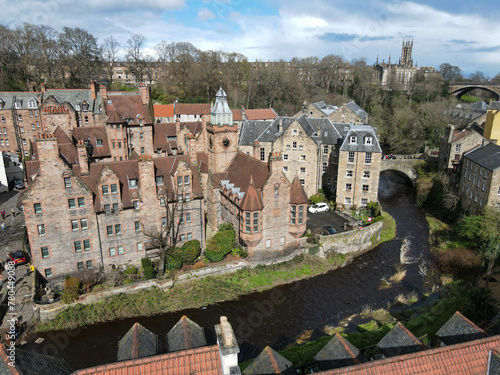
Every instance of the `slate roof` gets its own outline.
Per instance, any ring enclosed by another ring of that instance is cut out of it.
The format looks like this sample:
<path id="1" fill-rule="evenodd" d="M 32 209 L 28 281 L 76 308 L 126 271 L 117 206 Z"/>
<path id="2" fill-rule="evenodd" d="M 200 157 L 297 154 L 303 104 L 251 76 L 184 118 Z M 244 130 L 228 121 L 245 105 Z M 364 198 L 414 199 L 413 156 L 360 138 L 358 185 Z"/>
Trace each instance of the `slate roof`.
<path id="1" fill-rule="evenodd" d="M 331 369 L 359 364 L 363 363 L 367 361 L 357 348 L 338 333 L 335 334 L 335 335 L 314 358 L 317 362 L 321 370 L 324 371 Z"/>
<path id="2" fill-rule="evenodd" d="M 75 371 L 72 375 L 158 375 L 162 374 L 183 375 L 222 375 L 222 367 L 218 345 L 211 346 L 198 348 L 137 359 L 113 363 Z"/>
<path id="3" fill-rule="evenodd" d="M 232 112 L 227 103 L 227 95 L 225 91 L 220 87 L 216 94 L 216 100 L 214 105 L 212 109 L 211 108 L 211 113 L 218 114 L 225 114 L 232 113 Z"/>
<path id="4" fill-rule="evenodd" d="M 174 112 L 177 116 L 177 114 L 192 115 L 199 115 L 206 114 L 210 113 L 210 103 L 176 103 L 175 105 Z"/>
<path id="5" fill-rule="evenodd" d="M 384 355 L 386 357 L 391 357 L 420 351 L 426 349 L 426 348 L 411 332 L 407 330 L 401 322 L 398 322 L 391 331 L 386 334 L 378 343 L 377 345 Z"/>
<path id="6" fill-rule="evenodd" d="M 491 352 L 498 356 L 498 351 L 500 347 L 500 335 L 478 340 L 427 350 L 366 363 L 359 365 L 331 370 L 322 373 L 322 375 L 332 375 L 337 374 L 352 375 L 376 375 L 380 374 L 389 375 L 475 375 L 498 374 L 498 372 L 488 372 L 490 353 Z M 498 368 L 498 357 L 492 361 L 492 369 Z"/>
<path id="7" fill-rule="evenodd" d="M 46 89 L 45 93 L 43 93 L 43 102 L 50 96 L 54 96 L 55 99 L 61 104 L 66 102 L 70 103 L 75 110 L 79 105 L 79 111 L 83 111 L 82 103 L 85 102 L 89 105 L 88 110 L 90 112 L 99 113 L 100 95 L 96 95 L 96 100 L 92 99 L 91 89 Z"/>
<path id="8" fill-rule="evenodd" d="M 264 109 L 246 109 L 244 110 L 247 120 L 263 120 L 276 119 L 278 116 L 274 109 L 270 108 L 266 108 Z"/>
<path id="9" fill-rule="evenodd" d="M 138 116 L 142 115 L 144 124 L 150 124 L 153 122 L 150 116 L 148 105 L 143 105 L 141 95 L 135 92 L 130 93 L 118 92 L 108 92 L 108 99 L 104 101 L 106 108 L 106 113 L 110 113 L 114 108 L 124 120 L 132 119 L 126 122 L 131 125 L 139 125 Z"/>
<path id="10" fill-rule="evenodd" d="M 49 356 L 26 350 L 16 347 L 15 354 L 16 358 L 14 367 L 7 365 L 10 361 L 7 357 L 6 349 L 4 345 L 0 345 L 0 375 L 51 375 L 69 375 L 73 372 L 71 369 L 63 359 Z"/>
<path id="11" fill-rule="evenodd" d="M 312 103 L 315 107 L 327 116 L 334 112 L 338 109 L 338 106 L 330 105 L 327 104 L 323 101 L 319 101 L 319 102 Z"/>
<path id="12" fill-rule="evenodd" d="M 341 136 L 337 129 L 333 125 L 329 118 L 323 117 L 308 117 L 304 115 L 300 117 L 304 128 L 316 143 L 318 143 L 318 139 L 323 144 L 328 145 L 332 145 L 336 144 Z M 314 135 L 317 134 L 317 137 Z"/>
<path id="13" fill-rule="evenodd" d="M 363 120 L 368 116 L 368 113 L 353 101 L 350 102 L 345 105 L 351 110 L 359 117 Z"/>
<path id="14" fill-rule="evenodd" d="M 495 110 L 500 110 L 500 101 L 491 101 L 489 106 L 488 109 Z"/>
<path id="15" fill-rule="evenodd" d="M 110 157 L 111 155 L 109 144 L 105 128 L 102 126 L 97 126 L 95 127 L 77 127 L 73 129 L 73 137 L 77 140 L 89 141 L 92 146 L 92 157 L 97 158 L 106 157 Z M 97 146 L 97 140 L 99 139 L 103 141 L 101 146 Z"/>
<path id="16" fill-rule="evenodd" d="M 271 348 L 268 345 L 252 362 L 243 372 L 243 374 L 248 375 L 259 375 L 278 374 L 295 375 L 296 373 L 291 362 L 279 354 Z"/>
<path id="17" fill-rule="evenodd" d="M 375 153 L 382 153 L 382 151 L 373 127 L 366 125 L 349 125 L 349 130 L 346 135 L 340 148 L 340 151 L 370 152 Z M 350 142 L 350 136 L 357 136 L 357 144 L 351 144 Z M 372 144 L 369 145 L 365 144 L 365 137 L 372 137 Z"/>
<path id="18" fill-rule="evenodd" d="M 500 167 L 500 146 L 494 144 L 490 142 L 489 144 L 474 150 L 464 155 L 470 160 L 491 171 L 493 171 Z"/>
<path id="19" fill-rule="evenodd" d="M 436 332 L 436 335 L 441 341 L 447 345 L 455 344 L 486 337 L 486 333 L 458 311 Z"/>
<path id="20" fill-rule="evenodd" d="M 203 328 L 193 321 L 185 316 L 184 315 L 171 330 L 166 334 L 168 348 L 169 352 L 172 352 L 202 347 L 207 345 L 205 335 Z"/>
<path id="21" fill-rule="evenodd" d="M 21 108 L 18 108 L 23 110 L 28 109 L 38 109 L 40 105 L 41 98 L 40 93 L 36 92 L 0 92 L 0 99 L 4 102 L 4 106 L 3 110 L 11 110 L 14 106 L 13 104 L 14 100 L 21 103 Z M 34 98 L 37 102 L 36 108 L 29 108 L 28 103 L 31 98 Z"/>
<path id="22" fill-rule="evenodd" d="M 119 342 L 118 345 L 117 361 L 121 361 L 140 358 L 149 356 L 156 355 L 158 351 L 158 338 L 155 334 L 136 322 L 132 327 Z"/>
<path id="23" fill-rule="evenodd" d="M 164 104 L 160 105 L 153 105 L 154 112 L 154 116 L 157 117 L 173 117 L 174 115 L 174 104 Z"/>

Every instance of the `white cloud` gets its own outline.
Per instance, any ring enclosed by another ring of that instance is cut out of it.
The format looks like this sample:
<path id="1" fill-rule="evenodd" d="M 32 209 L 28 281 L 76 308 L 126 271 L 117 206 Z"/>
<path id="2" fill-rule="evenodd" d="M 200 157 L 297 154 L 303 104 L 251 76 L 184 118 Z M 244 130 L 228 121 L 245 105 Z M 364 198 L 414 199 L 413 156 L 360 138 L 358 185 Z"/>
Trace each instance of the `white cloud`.
<path id="1" fill-rule="evenodd" d="M 215 19 L 215 15 L 209 10 L 206 8 L 201 8 L 203 9 L 199 10 L 197 16 L 199 20 L 203 22 L 208 20 Z"/>

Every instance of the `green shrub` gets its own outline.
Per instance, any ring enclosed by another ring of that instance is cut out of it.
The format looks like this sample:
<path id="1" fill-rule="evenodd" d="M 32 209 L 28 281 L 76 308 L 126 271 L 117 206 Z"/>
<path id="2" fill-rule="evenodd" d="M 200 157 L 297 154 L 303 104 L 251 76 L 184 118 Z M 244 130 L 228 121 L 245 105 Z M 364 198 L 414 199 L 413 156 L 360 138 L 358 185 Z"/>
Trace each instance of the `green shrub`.
<path id="1" fill-rule="evenodd" d="M 139 272 L 138 271 L 137 267 L 133 266 L 131 266 L 127 268 L 123 273 L 123 274 L 128 275 L 135 275 Z"/>
<path id="2" fill-rule="evenodd" d="M 378 202 L 371 201 L 366 205 L 367 210 L 369 210 L 371 216 L 375 218 L 381 215 L 381 208 Z"/>
<path id="3" fill-rule="evenodd" d="M 122 283 L 122 285 L 127 285 L 133 283 L 133 280 L 129 279 L 131 278 L 126 278 Z"/>
<path id="4" fill-rule="evenodd" d="M 317 194 L 313 195 L 310 196 L 309 199 L 312 204 L 316 204 L 325 201 L 326 198 L 324 194 L 322 189 L 319 189 Z"/>
<path id="5" fill-rule="evenodd" d="M 232 252 L 230 253 L 234 256 L 239 257 L 243 259 L 247 257 L 248 255 L 248 254 L 243 248 L 241 245 L 236 246 L 238 247 L 233 248 Z"/>
<path id="6" fill-rule="evenodd" d="M 148 279 L 152 279 L 155 277 L 155 273 L 154 268 L 149 258 L 142 258 L 141 261 L 142 267 L 144 272 L 144 276 L 148 281 Z"/>
<path id="7" fill-rule="evenodd" d="M 180 248 L 176 248 L 174 249 L 169 249 L 167 255 L 166 253 L 165 262 L 165 269 L 170 270 L 168 271 L 174 270 L 180 270 L 183 264 L 183 260 L 181 256 L 180 257 L 181 250 Z"/>
<path id="8" fill-rule="evenodd" d="M 223 252 L 221 245 L 213 238 L 207 242 L 207 246 L 205 252 L 205 257 L 211 262 L 217 262 L 223 260 L 226 255 L 227 254 Z"/>
<path id="9" fill-rule="evenodd" d="M 192 240 L 183 244 L 182 248 L 180 250 L 179 254 L 184 264 L 192 264 L 194 263 L 201 253 L 201 246 L 199 241 L 197 240 Z"/>
<path id="10" fill-rule="evenodd" d="M 61 297 L 64 303 L 68 304 L 74 302 L 78 298 L 79 294 L 80 285 L 80 281 L 78 278 L 74 277 L 69 277 L 71 278 L 66 279 L 64 284 L 63 291 Z"/>
<path id="11" fill-rule="evenodd" d="M 235 244 L 236 239 L 236 235 L 234 230 L 231 224 L 225 223 L 220 226 L 218 232 L 207 242 L 207 246 L 205 251 L 205 255 L 211 262 L 215 262 L 223 260 L 226 255 L 230 253 L 233 249 Z"/>

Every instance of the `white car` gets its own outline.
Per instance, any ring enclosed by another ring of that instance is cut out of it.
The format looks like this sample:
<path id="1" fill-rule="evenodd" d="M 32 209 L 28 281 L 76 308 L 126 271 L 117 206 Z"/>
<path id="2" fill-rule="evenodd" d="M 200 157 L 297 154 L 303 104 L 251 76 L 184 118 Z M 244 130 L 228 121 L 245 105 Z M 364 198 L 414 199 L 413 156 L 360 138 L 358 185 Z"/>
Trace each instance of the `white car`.
<path id="1" fill-rule="evenodd" d="M 325 203 L 320 203 L 316 204 L 312 205 L 314 206 L 309 207 L 309 212 L 312 213 L 316 213 L 320 212 L 329 211 L 329 208 L 327 204 Z"/>

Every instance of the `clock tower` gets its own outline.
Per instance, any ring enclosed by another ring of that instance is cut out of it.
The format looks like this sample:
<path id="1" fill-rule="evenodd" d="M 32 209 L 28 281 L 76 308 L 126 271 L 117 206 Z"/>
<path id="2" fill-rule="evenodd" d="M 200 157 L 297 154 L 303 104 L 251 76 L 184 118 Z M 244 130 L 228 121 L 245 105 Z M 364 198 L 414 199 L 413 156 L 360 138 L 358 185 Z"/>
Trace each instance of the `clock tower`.
<path id="1" fill-rule="evenodd" d="M 217 173 L 225 171 L 238 151 L 237 144 L 237 138 L 238 126 L 233 123 L 233 114 L 227 103 L 227 95 L 221 86 L 216 95 L 216 100 L 211 110 L 210 116 L 211 120 L 209 124 L 207 124 L 208 142 L 209 166 L 211 173 Z"/>

